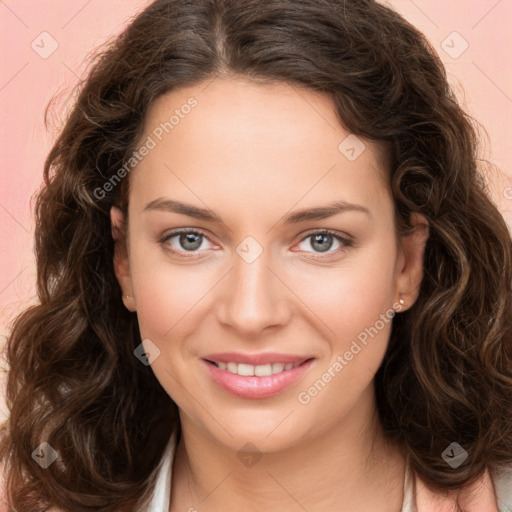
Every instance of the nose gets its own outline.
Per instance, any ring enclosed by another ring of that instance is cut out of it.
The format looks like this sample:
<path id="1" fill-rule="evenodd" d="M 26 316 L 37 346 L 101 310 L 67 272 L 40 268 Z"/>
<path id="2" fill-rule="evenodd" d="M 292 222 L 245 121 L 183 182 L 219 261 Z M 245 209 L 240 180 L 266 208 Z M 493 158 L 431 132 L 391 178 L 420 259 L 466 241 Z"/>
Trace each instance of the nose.
<path id="1" fill-rule="evenodd" d="M 217 315 L 220 323 L 236 331 L 239 335 L 250 338 L 259 336 L 267 330 L 274 330 L 285 325 L 291 317 L 291 304 L 288 299 L 290 292 L 279 273 L 270 266 L 270 259 L 265 251 L 254 261 L 249 263 L 235 253 L 232 269 L 225 278 L 222 296 L 217 304 Z"/>

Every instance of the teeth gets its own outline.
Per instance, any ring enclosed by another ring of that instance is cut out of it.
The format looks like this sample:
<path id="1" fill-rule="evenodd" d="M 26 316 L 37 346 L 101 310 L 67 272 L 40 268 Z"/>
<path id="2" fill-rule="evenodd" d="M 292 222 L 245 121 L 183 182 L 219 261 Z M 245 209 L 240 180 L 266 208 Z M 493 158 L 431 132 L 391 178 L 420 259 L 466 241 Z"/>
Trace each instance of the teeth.
<path id="1" fill-rule="evenodd" d="M 264 364 L 266 365 L 262 365 L 254 366 L 254 375 L 257 376 L 267 376 L 272 375 L 273 370 L 272 369 L 272 364 Z"/>
<path id="2" fill-rule="evenodd" d="M 232 362 L 225 363 L 220 361 L 219 363 L 215 363 L 219 369 L 226 370 L 232 373 L 242 376 L 269 376 L 273 374 L 281 373 L 283 371 L 290 370 L 300 365 L 302 363 L 286 363 L 288 364 L 280 363 L 276 363 L 260 365 L 240 364 Z"/>
<path id="3" fill-rule="evenodd" d="M 242 376 L 254 376 L 255 366 L 246 364 L 238 364 L 238 374 Z"/>
<path id="4" fill-rule="evenodd" d="M 283 363 L 273 363 L 272 366 L 272 373 L 278 373 L 282 372 L 285 366 Z"/>

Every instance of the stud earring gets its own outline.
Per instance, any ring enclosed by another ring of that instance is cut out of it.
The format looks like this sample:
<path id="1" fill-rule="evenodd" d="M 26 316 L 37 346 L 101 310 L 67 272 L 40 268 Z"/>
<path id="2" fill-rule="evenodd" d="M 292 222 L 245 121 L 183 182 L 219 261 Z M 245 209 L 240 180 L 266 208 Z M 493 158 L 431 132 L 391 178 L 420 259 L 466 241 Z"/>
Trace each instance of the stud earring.
<path id="1" fill-rule="evenodd" d="M 402 310 L 405 303 L 405 300 L 401 298 L 400 297 L 399 302 L 398 300 L 399 306 L 396 306 L 396 310 L 395 307 L 396 303 L 395 303 L 393 308 L 396 312 L 400 312 Z"/>

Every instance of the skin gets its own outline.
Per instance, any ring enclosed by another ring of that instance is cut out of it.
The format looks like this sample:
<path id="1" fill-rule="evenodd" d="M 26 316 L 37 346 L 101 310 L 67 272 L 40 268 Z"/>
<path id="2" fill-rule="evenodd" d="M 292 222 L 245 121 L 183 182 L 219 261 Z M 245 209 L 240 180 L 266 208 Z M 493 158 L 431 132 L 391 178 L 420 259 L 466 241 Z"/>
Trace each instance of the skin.
<path id="1" fill-rule="evenodd" d="M 143 340 L 150 339 L 161 352 L 151 365 L 157 379 L 179 407 L 182 432 L 174 466 L 170 511 L 236 511 L 313 511 L 338 510 L 397 512 L 402 506 L 405 463 L 402 451 L 386 442 L 377 416 L 373 380 L 386 351 L 391 325 L 389 321 L 345 367 L 307 404 L 300 403 L 297 394 L 308 390 L 364 330 L 393 308 L 405 310 L 416 301 L 423 271 L 422 261 L 429 225 L 421 214 L 410 217 L 415 232 L 401 240 L 396 236 L 393 202 L 386 180 L 385 154 L 382 147 L 360 137 L 366 149 L 352 162 L 337 147 L 350 134 L 340 124 L 329 96 L 286 84 L 260 85 L 245 79 L 225 77 L 168 93 L 151 105 L 141 142 L 193 95 L 199 103 L 130 173 L 129 222 L 115 206 L 110 212 L 117 251 L 113 262 L 126 307 L 137 314 Z M 313 365 L 297 383 L 275 396 L 257 400 L 232 396 L 214 383 L 200 360 L 211 352 L 287 352 L 315 358 Z M 286 225 L 283 217 L 299 210 L 323 206 L 334 201 L 345 201 L 365 207 L 369 213 L 351 210 L 327 218 Z M 216 223 L 161 209 L 145 210 L 149 203 L 163 197 L 214 211 L 223 221 Z M 164 241 L 177 228 L 193 228 L 205 237 L 199 248 L 187 252 L 178 235 Z M 235 251 L 249 235 L 264 250 L 250 265 Z M 311 236 L 327 229 L 335 230 L 339 236 L 353 240 L 349 246 L 333 237 L 327 252 L 321 252 Z M 238 450 L 250 441 L 263 456 L 254 466 L 246 467 L 237 457 Z M 422 487 L 426 504 L 433 502 L 427 488 Z M 120 235 L 122 226 L 127 227 L 128 239 Z M 453 504 L 454 496 L 439 498 Z M 406 305 L 395 308 L 401 297 Z"/>
<path id="2" fill-rule="evenodd" d="M 489 471 L 485 471 L 481 478 L 467 488 L 463 489 L 448 491 L 444 493 L 435 492 L 427 487 L 423 481 L 415 475 L 415 502 L 418 512 L 499 512 L 497 504 L 494 486 Z"/>

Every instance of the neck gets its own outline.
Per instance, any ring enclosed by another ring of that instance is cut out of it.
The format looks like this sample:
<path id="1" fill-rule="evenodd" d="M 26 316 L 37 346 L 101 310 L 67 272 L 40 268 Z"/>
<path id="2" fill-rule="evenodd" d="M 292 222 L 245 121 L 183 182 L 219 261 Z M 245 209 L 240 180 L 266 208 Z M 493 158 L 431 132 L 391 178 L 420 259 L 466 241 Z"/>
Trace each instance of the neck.
<path id="1" fill-rule="evenodd" d="M 368 397 L 360 397 L 357 406 L 338 422 L 284 450 L 261 454 L 261 458 L 251 459 L 250 453 L 243 464 L 236 451 L 219 443 L 183 414 L 181 420 L 181 437 L 175 457 L 171 498 L 171 511 L 255 511 L 306 510 L 310 512 L 333 510 L 396 512 L 401 510 L 404 490 L 405 458 L 402 450 L 388 442 L 384 437 L 377 413 L 373 391 Z"/>

